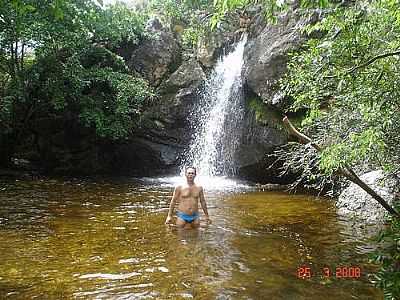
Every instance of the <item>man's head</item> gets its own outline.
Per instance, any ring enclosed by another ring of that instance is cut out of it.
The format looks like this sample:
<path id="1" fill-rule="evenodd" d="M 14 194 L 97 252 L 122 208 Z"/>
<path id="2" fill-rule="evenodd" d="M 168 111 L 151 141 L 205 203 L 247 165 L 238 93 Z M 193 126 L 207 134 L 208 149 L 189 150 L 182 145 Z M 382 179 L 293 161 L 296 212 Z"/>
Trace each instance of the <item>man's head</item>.
<path id="1" fill-rule="evenodd" d="M 185 175 L 188 181 L 193 181 L 195 177 L 197 172 L 195 167 L 187 167 L 185 171 Z"/>

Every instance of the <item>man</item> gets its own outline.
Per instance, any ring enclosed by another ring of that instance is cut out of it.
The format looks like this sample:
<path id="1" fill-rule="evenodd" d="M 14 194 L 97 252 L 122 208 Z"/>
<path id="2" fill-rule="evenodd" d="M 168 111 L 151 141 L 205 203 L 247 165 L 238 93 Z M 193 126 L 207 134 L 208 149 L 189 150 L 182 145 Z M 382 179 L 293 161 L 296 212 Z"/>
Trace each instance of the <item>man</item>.
<path id="1" fill-rule="evenodd" d="M 183 228 L 189 224 L 192 228 L 197 228 L 200 226 L 200 222 L 198 208 L 199 200 L 205 215 L 205 219 L 208 224 L 211 223 L 208 213 L 207 207 L 204 196 L 203 188 L 195 184 L 194 180 L 196 176 L 196 169 L 193 167 L 188 167 L 185 172 L 186 180 L 187 181 L 185 185 L 175 187 L 175 189 L 170 203 L 168 215 L 166 219 L 165 224 L 171 223 L 173 211 L 176 203 L 178 204 L 176 227 Z"/>

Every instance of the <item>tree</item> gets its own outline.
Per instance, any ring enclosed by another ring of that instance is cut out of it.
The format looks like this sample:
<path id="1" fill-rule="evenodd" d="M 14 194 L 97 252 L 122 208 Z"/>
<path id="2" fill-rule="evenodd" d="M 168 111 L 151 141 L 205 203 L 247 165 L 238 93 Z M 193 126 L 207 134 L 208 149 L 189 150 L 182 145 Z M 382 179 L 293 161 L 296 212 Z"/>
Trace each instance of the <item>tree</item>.
<path id="1" fill-rule="evenodd" d="M 369 4 L 360 3 L 350 8 L 338 8 L 321 22 L 306 29 L 310 32 L 316 30 L 326 32 L 322 39 L 313 39 L 309 40 L 304 51 L 294 55 L 289 65 L 288 75 L 281 81 L 287 97 L 293 98 L 293 105 L 287 110 L 307 110 L 307 117 L 303 122 L 303 129 L 311 133 L 324 148 L 320 158 L 319 166 L 327 175 L 344 166 L 367 165 L 394 173 L 399 172 L 400 150 L 398 142 L 400 125 L 400 95 L 397 87 L 400 79 L 398 69 L 400 43 L 397 37 L 400 32 L 400 21 L 397 4 L 391 1 L 380 1 Z"/>
<path id="2" fill-rule="evenodd" d="M 140 121 L 140 112 L 146 100 L 152 98 L 153 93 L 146 81 L 131 74 L 122 58 L 113 53 L 123 43 L 137 44 L 143 35 L 147 15 L 139 13 L 120 4 L 103 9 L 96 2 L 81 0 L 60 0 L 53 3 L 46 1 L 29 1 L 15 0 L 0 2 L 0 79 L 4 84 L 1 89 L 0 128 L 0 144 L 2 164 L 7 164 L 16 147 L 32 134 L 36 135 L 41 133 L 36 128 L 36 120 L 46 118 L 55 120 L 66 113 L 75 115 L 80 124 L 93 128 L 96 134 L 103 138 L 117 139 L 126 137 Z"/>
<path id="3" fill-rule="evenodd" d="M 316 31 L 324 33 L 322 39 L 311 39 L 301 52 L 293 54 L 287 75 L 282 81 L 282 86 L 287 98 L 292 99 L 293 103 L 286 111 L 305 111 L 307 115 L 302 123 L 304 131 L 312 135 L 323 148 L 320 154 L 307 150 L 296 148 L 293 154 L 297 157 L 300 150 L 313 157 L 315 164 L 325 177 L 351 166 L 361 171 L 369 169 L 382 169 L 389 174 L 397 175 L 400 170 L 400 113 L 399 70 L 400 46 L 400 17 L 398 1 L 382 0 L 384 1 L 356 2 L 353 6 L 336 8 L 319 23 L 306 29 L 309 33 Z M 375 283 L 384 290 L 385 299 L 398 299 L 400 295 L 399 287 L 400 279 L 399 250 L 399 218 L 393 214 L 390 228 L 383 232 L 381 237 L 385 244 L 375 256 L 375 260 L 381 264 L 381 269 L 375 276 Z"/>

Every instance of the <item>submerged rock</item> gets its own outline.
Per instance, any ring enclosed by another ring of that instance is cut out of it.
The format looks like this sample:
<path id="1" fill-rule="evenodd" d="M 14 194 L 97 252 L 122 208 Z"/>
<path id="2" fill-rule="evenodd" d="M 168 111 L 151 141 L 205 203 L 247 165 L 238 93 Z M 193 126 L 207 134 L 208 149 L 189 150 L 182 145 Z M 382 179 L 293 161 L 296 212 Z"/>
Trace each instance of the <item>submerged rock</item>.
<path id="1" fill-rule="evenodd" d="M 349 187 L 344 190 L 340 195 L 336 205 L 338 209 L 338 214 L 368 223 L 379 223 L 384 221 L 384 218 L 387 212 L 380 204 L 357 185 L 352 182 Z M 393 204 L 399 183 L 398 178 L 384 178 L 384 173 L 380 170 L 376 171 L 373 171 L 360 176 L 360 179 L 366 183 L 391 205 Z"/>

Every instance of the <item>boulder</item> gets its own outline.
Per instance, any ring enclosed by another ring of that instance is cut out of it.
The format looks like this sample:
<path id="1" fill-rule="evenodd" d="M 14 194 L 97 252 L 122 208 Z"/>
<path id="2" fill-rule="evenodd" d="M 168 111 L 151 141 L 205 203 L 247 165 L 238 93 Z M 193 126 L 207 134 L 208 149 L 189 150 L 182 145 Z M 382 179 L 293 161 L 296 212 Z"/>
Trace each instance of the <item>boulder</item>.
<path id="1" fill-rule="evenodd" d="M 178 92 L 178 90 L 181 95 L 185 94 L 189 94 L 193 93 L 196 88 L 206 79 L 206 77 L 201 67 L 197 61 L 192 58 L 187 61 L 182 63 L 180 67 L 162 84 L 161 88 L 163 93 L 171 93 Z"/>
<path id="2" fill-rule="evenodd" d="M 268 168 L 273 162 L 268 159 L 267 154 L 273 152 L 276 147 L 285 144 L 287 141 L 287 136 L 286 131 L 279 127 L 279 122 L 278 118 L 273 116 L 275 112 L 269 111 L 268 123 L 263 119 L 257 118 L 257 112 L 247 106 L 244 119 L 242 137 L 236 157 L 239 176 L 246 179 L 259 182 L 287 183 L 286 178 L 278 178 L 279 171 L 275 170 L 269 170 Z M 265 106 L 264 112 L 270 109 Z"/>
<path id="3" fill-rule="evenodd" d="M 154 86 L 158 86 L 166 76 L 177 69 L 181 62 L 181 50 L 172 33 L 160 27 L 161 23 L 157 20 L 152 20 L 148 25 L 147 29 L 151 37 L 142 41 L 138 47 L 132 51 L 131 57 L 128 63 L 129 68 L 140 74 Z"/>
<path id="4" fill-rule="evenodd" d="M 208 36 L 200 37 L 197 46 L 197 51 L 196 56 L 198 61 L 202 63 L 202 65 L 210 69 L 214 64 L 218 55 L 218 50 L 222 47 L 225 42 L 224 36 L 220 34 L 209 34 Z"/>
<path id="5" fill-rule="evenodd" d="M 366 223 L 380 223 L 384 221 L 386 211 L 380 204 L 357 185 L 352 182 L 340 195 L 338 201 L 335 203 L 338 210 L 338 214 L 353 218 Z M 393 204 L 399 183 L 398 178 L 388 178 L 384 179 L 384 173 L 380 170 L 367 173 L 360 176 L 360 179 L 366 183 L 391 205 Z"/>
<path id="6" fill-rule="evenodd" d="M 161 173 L 174 170 L 178 167 L 180 156 L 190 141 L 190 124 L 188 118 L 193 108 L 198 96 L 198 89 L 206 78 L 204 73 L 198 62 L 194 59 L 190 59 L 182 64 L 168 79 L 161 84 L 159 92 L 160 98 L 155 105 L 148 109 L 143 118 L 151 120 L 139 130 L 127 145 L 122 146 L 119 152 L 119 160 L 126 170 L 130 168 L 148 169 L 149 165 L 153 166 L 154 173 Z M 130 158 L 131 153 L 137 153 L 137 159 Z"/>
<path id="7" fill-rule="evenodd" d="M 282 106 L 284 98 L 278 90 L 278 82 L 287 69 L 288 53 L 298 49 L 306 41 L 307 36 L 301 33 L 301 29 L 306 25 L 314 23 L 321 18 L 320 12 L 316 10 L 306 16 L 297 10 L 292 10 L 281 16 L 276 24 L 266 24 L 263 18 L 260 14 L 255 18 L 250 30 L 251 35 L 245 49 L 245 58 L 244 77 L 247 87 L 260 97 L 267 103 L 278 107 Z"/>

